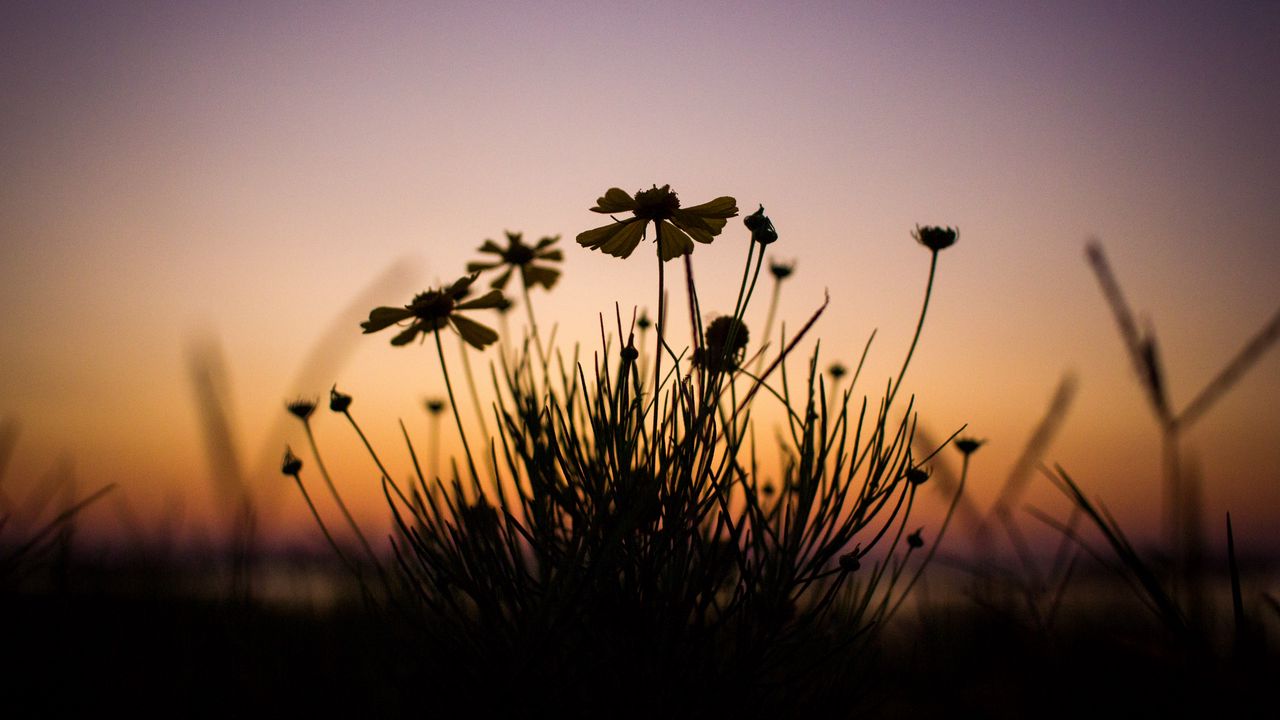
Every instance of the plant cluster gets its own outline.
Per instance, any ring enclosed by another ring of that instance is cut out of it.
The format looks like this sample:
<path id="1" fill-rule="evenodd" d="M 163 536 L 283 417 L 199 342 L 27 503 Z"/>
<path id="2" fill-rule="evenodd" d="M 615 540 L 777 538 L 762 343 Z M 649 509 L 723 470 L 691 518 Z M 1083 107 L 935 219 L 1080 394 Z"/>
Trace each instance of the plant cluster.
<path id="1" fill-rule="evenodd" d="M 551 288 L 560 272 L 545 264 L 562 259 L 552 236 L 530 247 L 510 231 L 506 249 L 488 240 L 479 250 L 498 259 L 471 263 L 468 272 L 497 272 L 493 292 L 465 300 L 476 274 L 419 295 L 404 307 L 376 307 L 362 326 L 367 334 L 403 324 L 392 345 L 432 336 L 465 456 L 448 477 L 424 472 L 406 431 L 415 471 L 406 482 L 394 479 L 367 441 L 394 524 L 391 561 L 364 544 L 364 560 L 340 548 L 315 514 L 333 548 L 361 578 L 371 602 L 394 609 L 416 629 L 411 651 L 439 688 L 484 688 L 491 704 L 575 708 L 627 698 L 635 710 L 755 709 L 785 700 L 790 707 L 853 691 L 851 668 L 911 587 L 946 529 L 941 527 L 927 553 L 921 529 L 908 533 L 908 523 L 933 453 L 913 455 L 914 398 L 894 404 L 924 323 L 940 251 L 956 239 L 950 228 L 918 228 L 914 235 L 931 253 L 925 299 L 911 347 L 878 406 L 852 401 L 856 370 L 838 397 L 829 401 L 816 347 L 798 386 L 788 375 L 788 360 L 827 306 L 825 301 L 797 333 L 750 351 L 746 314 L 777 230 L 762 206 L 743 222 L 750 233 L 738 295 L 729 309 L 704 326 L 692 265 L 693 243 L 710 244 L 738 212 L 736 199 L 727 196 L 686 208 L 666 185 L 631 194 L 613 187 L 590 210 L 625 217 L 577 235 L 578 244 L 626 259 L 652 233 L 658 263 L 658 306 L 651 343 L 646 316 L 625 323 L 617 310 L 601 349 L 589 362 L 543 345 L 529 300 L 531 287 Z M 514 274 L 520 276 L 530 333 L 520 352 L 509 352 L 505 339 L 493 373 L 496 396 L 490 417 L 499 429 L 477 446 L 469 442 L 440 336 L 448 326 L 477 351 L 498 340 L 496 332 L 458 312 L 505 307 L 501 292 Z M 668 338 L 665 266 L 683 258 L 693 347 L 677 352 Z M 785 419 L 780 434 L 782 466 L 772 481 L 758 465 L 753 413 L 764 402 L 779 404 Z M 769 339 L 780 286 L 795 265 L 773 261 L 774 294 L 761 338 Z M 332 390 L 331 405 L 365 439 L 350 412 L 351 398 Z M 300 460 L 289 452 L 283 468 L 306 494 Z M 301 416 L 317 460 L 308 413 Z"/>

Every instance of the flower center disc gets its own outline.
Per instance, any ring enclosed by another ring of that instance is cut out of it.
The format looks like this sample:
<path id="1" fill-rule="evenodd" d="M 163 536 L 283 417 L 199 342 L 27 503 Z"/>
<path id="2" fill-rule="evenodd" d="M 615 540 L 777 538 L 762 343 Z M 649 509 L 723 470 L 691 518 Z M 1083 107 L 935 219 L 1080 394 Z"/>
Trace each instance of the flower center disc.
<path id="1" fill-rule="evenodd" d="M 676 194 L 670 190 L 669 185 L 665 185 L 661 188 L 654 187 L 650 189 L 637 192 L 635 196 L 637 207 L 634 213 L 636 217 L 649 220 L 663 220 L 671 218 L 676 210 L 680 209 L 680 203 Z"/>

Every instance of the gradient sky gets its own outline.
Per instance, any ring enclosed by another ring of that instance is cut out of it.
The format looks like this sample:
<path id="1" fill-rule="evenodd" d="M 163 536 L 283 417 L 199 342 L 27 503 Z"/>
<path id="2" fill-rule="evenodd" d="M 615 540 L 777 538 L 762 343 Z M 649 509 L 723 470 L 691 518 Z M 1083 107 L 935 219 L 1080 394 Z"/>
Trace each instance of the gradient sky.
<path id="1" fill-rule="evenodd" d="M 874 398 L 906 351 L 929 260 L 908 234 L 915 223 L 959 226 L 961 241 L 942 256 L 932 313 L 908 383 L 929 431 L 943 437 L 964 423 L 991 443 L 975 457 L 972 500 L 987 506 L 1066 371 L 1079 378 L 1079 394 L 1045 460 L 1060 463 L 1140 536 L 1154 529 L 1159 505 L 1159 437 L 1083 252 L 1086 237 L 1100 238 L 1134 308 L 1157 329 L 1174 406 L 1183 406 L 1278 309 L 1280 264 L 1280 6 L 1275 3 L 461 3 L 31 3 L 5 3 L 0 12 L 0 294 L 9 319 L 0 326 L 0 412 L 22 427 L 3 492 L 20 501 L 67 461 L 82 492 L 114 480 L 146 528 L 180 507 L 192 532 L 216 532 L 209 469 L 187 365 L 189 354 L 221 348 L 240 450 L 264 505 L 276 508 L 271 533 L 306 527 L 305 506 L 276 470 L 283 442 L 305 443 L 280 406 L 298 392 L 317 396 L 334 382 L 357 397 L 353 410 L 399 471 L 410 469 L 395 420 L 426 442 L 421 397 L 443 391 L 431 348 L 391 349 L 384 337 L 360 337 L 358 295 L 372 291 L 373 304 L 402 304 L 423 285 L 455 279 L 482 240 L 509 230 L 566 237 L 563 283 L 534 304 L 563 340 L 598 349 L 597 313 L 654 304 L 656 261 L 642 251 L 626 262 L 577 248 L 571 238 L 601 221 L 586 209 L 608 188 L 670 183 L 687 205 L 732 194 L 747 211 L 764 202 L 782 237 L 770 252 L 799 264 L 783 295 L 782 316 L 796 328 L 830 291 L 832 304 L 818 327 L 824 357 L 854 364 L 870 331 L 879 330 L 860 388 Z M 1271 352 L 1187 437 L 1205 479 L 1205 507 L 1216 543 L 1223 512 L 1231 510 L 1238 535 L 1263 545 L 1280 516 L 1280 353 Z M 694 254 L 705 311 L 728 312 L 745 255 L 746 234 L 735 219 L 722 237 Z M 378 524 L 386 514 L 356 442 L 327 411 L 316 428 L 360 517 Z M 93 509 L 86 522 L 109 529 L 123 523 L 119 498 Z M 1062 501 L 1039 479 L 1029 499 L 1058 510 Z M 760 323 L 768 296 L 762 291 L 751 313 Z M 320 342 L 326 362 L 307 360 Z"/>

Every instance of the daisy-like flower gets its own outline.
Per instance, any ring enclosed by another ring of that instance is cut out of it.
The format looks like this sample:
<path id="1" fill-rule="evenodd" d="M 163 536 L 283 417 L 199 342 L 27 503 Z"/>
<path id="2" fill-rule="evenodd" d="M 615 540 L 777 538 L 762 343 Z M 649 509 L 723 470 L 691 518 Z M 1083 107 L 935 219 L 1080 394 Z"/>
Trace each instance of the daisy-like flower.
<path id="1" fill-rule="evenodd" d="M 710 243 L 722 230 L 728 219 L 737 215 L 736 199 L 728 196 L 719 197 L 709 202 L 683 209 L 676 194 L 667 184 L 660 188 L 655 185 L 652 189 L 639 191 L 632 195 L 619 188 L 610 188 L 591 210 L 603 214 L 633 212 L 633 217 L 580 233 L 576 239 L 580 245 L 622 258 L 628 257 L 645 237 L 650 220 L 654 223 L 659 258 L 665 261 L 693 253 L 693 242 Z"/>
<path id="2" fill-rule="evenodd" d="M 448 287 L 426 291 L 415 296 L 411 303 L 401 308 L 391 307 L 378 307 L 371 311 L 368 320 L 361 323 L 365 334 L 373 333 L 407 320 L 411 323 L 391 340 L 391 345 L 400 346 L 412 342 L 420 333 L 424 335 L 450 324 L 468 344 L 480 349 L 498 340 L 498 334 L 491 328 L 459 315 L 457 311 L 496 308 L 504 299 L 500 291 L 495 290 L 475 299 L 460 302 L 468 293 L 471 285 L 477 278 L 476 273 L 460 279 Z"/>
<path id="3" fill-rule="evenodd" d="M 467 272 L 474 273 L 505 266 L 507 268 L 490 284 L 493 289 L 504 289 L 514 270 L 519 269 L 526 287 L 539 285 L 550 291 L 560 275 L 560 270 L 536 263 L 559 262 L 563 260 L 562 250 L 551 247 L 561 239 L 559 235 L 543 237 L 533 246 L 525 244 L 522 239 L 522 233 L 506 231 L 507 247 L 503 248 L 492 240 L 486 239 L 478 251 L 499 256 L 495 260 L 470 262 L 467 266 Z"/>

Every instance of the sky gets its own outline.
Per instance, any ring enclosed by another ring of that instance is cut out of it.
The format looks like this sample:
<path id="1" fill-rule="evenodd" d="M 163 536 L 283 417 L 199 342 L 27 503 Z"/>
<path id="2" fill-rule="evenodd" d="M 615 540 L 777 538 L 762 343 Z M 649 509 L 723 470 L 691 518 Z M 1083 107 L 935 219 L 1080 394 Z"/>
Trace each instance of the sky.
<path id="1" fill-rule="evenodd" d="M 397 419 L 423 444 L 431 431 L 421 400 L 445 390 L 431 346 L 397 348 L 357 327 L 372 306 L 405 304 L 417 290 L 456 279 L 486 237 L 562 235 L 564 276 L 552 293 L 533 296 L 540 326 L 554 326 L 562 349 L 599 350 L 599 317 L 656 305 L 656 259 L 642 251 L 626 261 L 578 248 L 572 238 L 602 221 L 588 210 L 606 189 L 670 184 L 687 205 L 731 194 L 745 214 L 763 203 L 781 234 L 769 257 L 797 262 L 783 290 L 778 316 L 795 329 L 831 294 L 815 332 L 823 360 L 855 365 L 869 334 L 877 332 L 857 393 L 876 400 L 911 342 L 930 257 L 909 235 L 916 224 L 958 226 L 961 240 L 941 255 L 928 320 L 906 384 L 928 433 L 944 438 L 959 427 L 989 442 L 974 459 L 968 498 L 988 508 L 1064 375 L 1078 382 L 1069 413 L 1042 460 L 1060 464 L 1139 537 L 1154 537 L 1160 501 L 1160 437 L 1083 250 L 1089 237 L 1101 242 L 1136 314 L 1157 333 L 1173 406 L 1182 408 L 1280 308 L 1280 175 L 1280 7 L 1273 3 L 909 3 L 561 3 L 5 3 L 0 15 L 0 299 L 9 317 L 0 327 L 0 414 L 18 433 L 0 497 L 21 510 L 59 478 L 72 477 L 78 497 L 114 481 L 118 490 L 83 516 L 97 533 L 158 533 L 169 527 L 216 538 L 223 526 L 192 378 L 193 357 L 218 373 L 240 457 L 272 537 L 315 537 L 304 504 L 277 468 L 286 441 L 302 454 L 307 440 L 282 407 L 297 395 L 320 397 L 334 383 L 355 397 L 352 411 L 398 473 L 410 470 Z M 1223 513 L 1231 511 L 1238 539 L 1263 547 L 1280 514 L 1280 353 L 1270 352 L 1183 438 L 1188 460 L 1200 469 L 1211 547 L 1221 546 Z M 316 435 L 356 516 L 373 527 L 387 522 L 375 475 L 351 430 L 325 411 L 316 417 Z M 704 313 L 729 313 L 746 258 L 747 233 L 737 221 L 692 257 Z M 1063 499 L 1040 477 L 1022 499 L 1061 514 Z M 761 324 L 772 285 L 764 279 L 747 317 Z M 487 385 L 492 353 L 471 356 L 478 383 Z M 920 517 L 934 527 L 946 497 L 935 495 Z"/>

